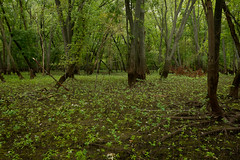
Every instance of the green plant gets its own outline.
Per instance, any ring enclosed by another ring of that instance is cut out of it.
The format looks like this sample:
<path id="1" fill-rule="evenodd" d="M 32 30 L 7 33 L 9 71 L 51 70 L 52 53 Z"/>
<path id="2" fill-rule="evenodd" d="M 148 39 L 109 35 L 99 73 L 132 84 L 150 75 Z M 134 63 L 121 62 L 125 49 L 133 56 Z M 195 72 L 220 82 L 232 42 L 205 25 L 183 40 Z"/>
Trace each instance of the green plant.
<path id="1" fill-rule="evenodd" d="M 85 149 L 83 150 L 79 150 L 81 151 L 76 152 L 75 156 L 76 158 L 76 160 L 87 160 L 87 150 Z"/>

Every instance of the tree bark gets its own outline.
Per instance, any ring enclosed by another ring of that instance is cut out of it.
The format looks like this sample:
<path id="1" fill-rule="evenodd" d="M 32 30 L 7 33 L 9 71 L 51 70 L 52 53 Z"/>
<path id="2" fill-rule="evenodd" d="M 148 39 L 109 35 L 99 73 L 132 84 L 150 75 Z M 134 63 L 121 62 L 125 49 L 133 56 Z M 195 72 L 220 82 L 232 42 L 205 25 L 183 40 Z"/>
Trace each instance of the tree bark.
<path id="1" fill-rule="evenodd" d="M 237 34 L 236 34 L 234 25 L 231 18 L 231 14 L 227 6 L 226 5 L 225 0 L 223 3 L 223 7 L 227 20 L 230 30 L 231 34 L 235 44 L 236 48 L 238 52 L 239 57 L 240 55 L 240 44 Z M 240 83 L 240 68 L 238 65 L 238 70 L 236 74 L 232 83 L 233 88 L 232 86 L 230 89 L 229 97 L 230 96 L 234 98 L 238 98 L 238 90 Z"/>
<path id="2" fill-rule="evenodd" d="M 173 33 L 175 33 L 176 24 L 177 17 L 180 11 L 181 7 L 181 1 L 176 14 L 175 12 L 175 17 L 174 19 L 172 31 L 171 32 L 169 40 L 168 38 L 166 53 L 165 58 L 165 62 L 163 72 L 162 70 L 161 78 L 167 78 L 168 76 L 169 71 L 171 66 L 171 60 L 176 50 L 176 48 L 181 37 L 186 24 L 188 18 L 193 8 L 196 1 L 197 0 L 192 0 L 194 1 L 189 0 L 181 22 L 181 24 L 178 30 L 175 38 L 172 47 L 171 46 L 172 42 Z M 191 4 L 190 6 L 190 2 L 192 2 Z M 171 47 L 171 49 L 169 48 Z"/>
<path id="3" fill-rule="evenodd" d="M 4 18 L 7 25 L 8 29 L 10 33 L 10 35 L 13 40 L 13 41 L 16 45 L 20 51 L 20 52 L 22 55 L 25 61 L 29 68 L 30 74 L 30 78 L 32 78 L 36 76 L 34 67 L 32 65 L 29 60 L 26 56 L 25 53 L 24 53 L 22 48 L 18 42 L 13 38 L 14 36 L 12 32 L 12 30 L 8 21 L 7 17 L 6 16 L 5 17 L 6 13 L 3 7 L 3 3 L 2 0 L 0 0 L 0 5 L 2 10 L 3 16 L 4 14 L 3 18 Z M 31 72 L 32 71 L 34 72 Z M 34 74 L 31 74 L 32 73 Z"/>
<path id="4" fill-rule="evenodd" d="M 53 33 L 53 26 L 50 31 L 50 36 L 48 46 L 46 60 L 46 69 L 49 74 L 50 72 L 50 68 L 51 54 L 51 47 L 53 36 L 54 31 Z"/>
<path id="5" fill-rule="evenodd" d="M 124 62 L 123 58 L 122 53 L 118 45 L 116 40 L 113 35 L 111 35 L 112 39 L 113 39 L 114 43 L 116 46 L 119 53 L 122 65 L 123 70 L 126 71 L 125 63 Z"/>
<path id="6" fill-rule="evenodd" d="M 24 11 L 23 7 L 22 0 L 19 0 L 20 8 L 20 14 L 24 25 L 24 29 L 27 30 L 27 23 L 24 15 Z"/>
<path id="7" fill-rule="evenodd" d="M 145 50 L 144 41 L 145 37 L 144 30 L 144 10 L 143 8 L 144 4 L 144 0 L 137 0 L 136 3 L 135 12 L 135 16 L 133 26 L 132 31 L 130 28 L 130 32 L 133 36 L 130 43 L 131 43 L 129 59 L 128 74 L 128 81 L 129 87 L 132 87 L 138 80 L 145 80 L 146 78 L 146 69 Z M 125 3 L 126 7 L 126 13 L 128 17 L 128 20 L 131 21 L 131 19 L 132 15 L 128 15 L 132 12 L 128 11 L 129 7 L 129 0 L 128 3 Z"/>
<path id="8" fill-rule="evenodd" d="M 238 68 L 240 68 L 240 55 L 239 55 L 235 45 L 234 44 L 236 58 L 237 60 Z"/>
<path id="9" fill-rule="evenodd" d="M 109 31 L 105 31 L 107 32 L 103 35 L 100 46 L 99 47 L 96 54 L 96 58 L 94 63 L 92 69 L 91 73 L 93 73 L 96 67 L 98 67 L 98 65 L 102 58 L 103 54 L 102 50 L 104 49 L 104 46 L 106 42 L 109 35 Z M 98 69 L 100 68 L 96 68 Z"/>
<path id="10" fill-rule="evenodd" d="M 1 71 L 0 74 L 0 79 L 2 82 L 6 82 L 3 76 L 2 75 Z"/>
<path id="11" fill-rule="evenodd" d="M 71 20 L 72 18 L 72 14 L 73 4 L 72 0 L 68 0 L 68 4 L 67 17 L 65 21 L 60 0 L 55 0 L 55 3 L 57 7 L 58 16 L 62 29 L 62 33 L 64 44 L 65 53 L 68 60 L 69 58 L 69 54 L 70 46 L 72 42 L 73 32 L 74 24 L 75 24 L 73 20 Z M 74 62 L 75 63 L 68 64 L 64 75 L 60 78 L 58 83 L 56 85 L 57 89 L 58 88 L 62 85 L 59 85 L 59 83 L 61 84 L 65 82 L 65 80 L 69 77 L 73 77 L 74 75 L 75 67 L 76 63 Z M 79 13 L 81 9 L 82 9 L 85 2 L 85 0 L 83 0 L 81 4 L 78 8 Z"/>
<path id="12" fill-rule="evenodd" d="M 222 38 L 222 45 L 223 53 L 224 67 L 224 74 L 227 74 L 227 67 L 226 54 L 226 50 L 225 45 L 224 38 Z"/>
<path id="13" fill-rule="evenodd" d="M 42 52 L 42 74 L 45 75 L 45 48 L 44 43 L 45 45 L 44 40 L 44 38 L 39 28 L 39 25 L 38 27 L 38 32 L 40 39 L 41 48 Z"/>
<path id="14" fill-rule="evenodd" d="M 4 73 L 3 63 L 2 58 L 2 54 L 1 53 L 3 52 L 0 52 L 0 80 L 3 82 L 5 82 L 5 80 L 2 74 L 3 73 Z"/>
<path id="15" fill-rule="evenodd" d="M 11 66 L 10 57 L 7 52 L 7 66 L 6 71 L 9 76 L 11 73 L 11 69 L 12 71 Z"/>
<path id="16" fill-rule="evenodd" d="M 163 60 L 162 59 L 162 52 L 163 38 L 165 37 L 164 34 L 164 12 L 163 7 L 164 9 L 163 5 L 164 6 L 162 3 L 161 12 L 161 14 L 158 10 L 159 15 L 161 15 L 159 19 L 157 17 L 157 15 L 156 15 L 154 6 L 151 6 L 152 12 L 153 15 L 157 25 L 160 31 L 160 35 L 159 48 L 158 46 L 159 50 L 158 61 L 158 65 L 160 65 Z M 166 14 L 167 10 L 167 8 L 165 11 Z"/>
<path id="17" fill-rule="evenodd" d="M 1 32 L 3 40 L 3 43 L 5 43 L 5 46 L 9 57 L 12 63 L 12 66 L 14 70 L 17 74 L 19 78 L 20 79 L 24 79 L 24 78 L 19 71 L 16 65 L 15 61 L 12 56 L 11 53 L 11 48 L 10 50 L 11 42 L 11 38 L 10 36 L 10 41 L 8 45 L 7 40 L 3 24 L 2 23 L 1 18 L 0 20 L 0 24 Z"/>
<path id="18" fill-rule="evenodd" d="M 193 11 L 193 15 L 192 19 L 194 34 L 195 50 L 197 56 L 196 63 L 197 61 L 196 66 L 197 71 L 198 69 L 202 69 L 202 55 L 200 54 L 199 53 L 200 46 L 199 41 L 199 37 L 200 21 L 199 23 L 200 19 L 199 12 L 198 10 L 198 17 L 196 17 L 195 8 L 194 6 Z"/>
<path id="19" fill-rule="evenodd" d="M 5 80 L 3 76 L 2 77 L 2 73 L 4 73 L 3 64 L 2 58 L 2 54 L 1 53 L 3 52 L 0 52 L 0 80 L 3 82 L 5 82 Z"/>
<path id="20" fill-rule="evenodd" d="M 59 81 L 57 82 L 55 86 L 57 89 L 63 85 L 60 84 L 63 84 L 67 79 L 68 78 L 73 76 L 74 74 L 75 68 L 75 64 L 70 64 L 72 65 L 69 65 L 67 70 L 65 74 L 64 75 L 60 77 Z"/>
<path id="21" fill-rule="evenodd" d="M 6 64 L 7 60 L 7 57 L 5 48 L 5 44 L 3 43 L 2 53 L 3 57 L 2 61 L 3 59 L 3 73 L 6 74 L 7 72 L 7 62 Z"/>
<path id="22" fill-rule="evenodd" d="M 0 73 L 4 73 L 4 68 L 3 65 L 4 67 L 2 57 L 3 55 L 1 51 L 0 52 Z"/>
<path id="23" fill-rule="evenodd" d="M 223 116 L 223 112 L 221 107 L 219 106 L 217 98 L 217 88 L 219 75 L 218 71 L 219 51 L 220 38 L 221 28 L 222 3 L 221 0 L 216 1 L 215 12 L 215 17 L 213 17 L 213 11 L 212 4 L 211 0 L 206 0 L 207 13 L 208 27 L 208 42 L 209 46 L 208 61 L 208 90 L 209 104 L 212 110 L 212 114 L 216 115 L 217 116 Z"/>

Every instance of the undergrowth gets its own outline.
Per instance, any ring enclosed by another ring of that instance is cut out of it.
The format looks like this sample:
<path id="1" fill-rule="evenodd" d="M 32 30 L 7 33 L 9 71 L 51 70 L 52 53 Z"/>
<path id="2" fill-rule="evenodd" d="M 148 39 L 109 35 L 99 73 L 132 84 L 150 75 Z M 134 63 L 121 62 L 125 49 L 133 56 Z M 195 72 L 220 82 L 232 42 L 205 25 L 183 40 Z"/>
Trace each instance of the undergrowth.
<path id="1" fill-rule="evenodd" d="M 127 77 L 125 73 L 115 73 L 111 75 L 100 75 L 96 76 L 76 75 L 74 79 L 69 79 L 64 85 L 70 90 L 69 92 L 61 88 L 57 91 L 54 87 L 55 82 L 50 77 L 39 75 L 33 80 L 20 80 L 14 75 L 5 77 L 7 83 L 0 83 L 0 159 L 13 159 L 17 160 L 36 159 L 50 160 L 55 159 L 74 159 L 78 160 L 93 159 L 240 159 L 239 151 L 240 131 L 229 127 L 238 127 L 238 122 L 230 124 L 224 120 L 218 121 L 211 117 L 207 108 L 207 80 L 206 76 L 194 78 L 171 75 L 166 80 L 160 80 L 158 75 L 154 73 L 148 76 L 146 81 L 139 83 L 130 90 L 127 85 Z M 220 80 L 218 90 L 219 103 L 230 117 L 239 111 L 239 100 L 232 100 L 227 97 L 233 76 L 220 75 Z M 58 79 L 62 74 L 53 74 Z M 27 72 L 23 76 L 28 77 Z"/>

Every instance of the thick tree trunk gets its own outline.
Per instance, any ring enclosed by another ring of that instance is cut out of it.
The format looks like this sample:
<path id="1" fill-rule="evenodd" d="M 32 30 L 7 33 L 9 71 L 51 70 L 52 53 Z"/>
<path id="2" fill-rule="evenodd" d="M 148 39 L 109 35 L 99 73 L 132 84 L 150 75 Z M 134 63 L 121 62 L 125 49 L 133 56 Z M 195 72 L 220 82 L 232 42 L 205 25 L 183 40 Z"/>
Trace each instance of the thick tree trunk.
<path id="1" fill-rule="evenodd" d="M 215 17 L 213 17 L 213 11 L 212 4 L 211 0 L 206 0 L 207 13 L 208 27 L 208 42 L 209 46 L 208 61 L 208 89 L 209 103 L 212 110 L 212 113 L 217 116 L 223 116 L 223 112 L 221 107 L 219 106 L 217 98 L 217 88 L 219 75 L 218 71 L 219 51 L 220 38 L 221 28 L 221 22 L 222 4 L 221 0 L 220 0 L 216 2 L 215 13 Z"/>
<path id="2" fill-rule="evenodd" d="M 132 87 L 138 80 L 145 80 L 146 78 L 146 69 L 145 50 L 144 41 L 145 37 L 144 32 L 144 9 L 142 8 L 144 5 L 144 0 L 137 0 L 136 3 L 135 13 L 135 17 L 133 27 L 130 31 L 133 36 L 130 43 L 131 43 L 129 59 L 128 72 L 128 81 L 129 87 Z M 129 3 L 125 3 L 126 7 L 126 13 L 128 17 L 129 22 L 132 16 L 127 14 L 132 13 L 127 10 L 131 7 L 129 7 Z M 131 27 L 131 23 L 130 21 L 130 25 Z"/>
<path id="3" fill-rule="evenodd" d="M 138 75 L 137 78 L 143 80 L 147 79 L 146 78 L 146 72 L 147 68 L 146 66 L 145 49 L 145 45 L 144 41 L 145 41 L 144 18 L 144 12 L 145 12 L 143 8 L 144 4 L 144 0 L 138 0 L 140 1 L 138 5 L 139 5 L 139 11 L 138 11 L 136 7 L 136 12 L 137 12 L 141 13 L 139 14 L 140 18 L 137 22 L 138 29 L 136 31 L 138 35 L 139 38 L 138 38 L 136 46 L 138 48 L 136 53 L 138 58 L 135 59 L 137 63 L 137 69 L 136 67 L 137 75 Z M 136 15 L 138 14 L 136 13 L 135 13 Z"/>
<path id="4" fill-rule="evenodd" d="M 239 69 L 240 67 L 240 55 L 239 55 L 237 50 L 235 46 L 235 53 L 237 61 L 238 67 Z"/>
<path id="5" fill-rule="evenodd" d="M 224 0 L 223 7 L 228 23 L 231 33 L 233 39 L 237 50 L 238 52 L 239 57 L 240 55 L 240 43 L 237 35 L 235 31 L 235 28 L 230 15 L 231 15 L 229 10 L 227 6 L 226 5 L 225 1 Z M 238 70 L 235 76 L 234 80 L 232 84 L 233 87 L 230 88 L 230 91 L 229 96 L 230 96 L 234 98 L 238 98 L 238 90 L 240 83 L 240 68 L 238 65 Z"/>
<path id="6" fill-rule="evenodd" d="M 161 76 L 161 78 L 167 78 L 168 76 L 171 65 L 171 58 L 165 58 L 165 62 Z"/>
<path id="7" fill-rule="evenodd" d="M 237 73 L 235 75 L 234 79 L 232 83 L 233 87 L 230 88 L 230 91 L 229 96 L 237 99 L 238 97 L 238 89 L 240 85 L 239 86 L 240 78 L 240 68 L 238 68 Z"/>
<path id="8" fill-rule="evenodd" d="M 70 64 L 66 72 L 63 76 L 61 76 L 59 80 L 56 84 L 55 86 L 57 89 L 62 86 L 59 84 L 62 84 L 68 79 L 66 78 L 73 77 L 75 69 L 75 64 L 71 64 L 71 66 Z"/>

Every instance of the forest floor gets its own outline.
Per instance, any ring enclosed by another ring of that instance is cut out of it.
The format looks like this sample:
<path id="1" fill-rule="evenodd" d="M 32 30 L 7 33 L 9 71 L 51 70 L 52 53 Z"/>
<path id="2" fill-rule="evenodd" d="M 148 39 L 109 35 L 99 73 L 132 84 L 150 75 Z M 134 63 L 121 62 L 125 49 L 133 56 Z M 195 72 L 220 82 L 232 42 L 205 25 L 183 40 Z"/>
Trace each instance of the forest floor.
<path id="1" fill-rule="evenodd" d="M 15 75 L 5 77 L 7 83 L 0 83 L 0 160 L 12 159 L 33 160 L 49 160 L 72 159 L 82 160 L 91 159 L 169 159 L 233 159 L 240 160 L 240 142 L 239 121 L 231 122 L 225 119 L 220 121 L 211 116 L 207 108 L 207 80 L 206 76 L 194 78 L 171 75 L 166 80 L 160 80 L 156 72 L 147 76 L 147 80 L 137 84 L 134 88 L 130 89 L 127 84 L 127 73 L 115 73 L 111 75 L 93 75 L 89 76 L 76 74 L 75 79 L 70 79 L 63 84 L 71 91 L 66 91 L 62 86 L 59 90 L 54 89 L 55 82 L 48 76 L 39 75 L 33 80 L 29 80 L 28 74 L 24 73 L 25 79 L 20 81 Z M 233 76 L 227 75 L 220 75 L 218 91 L 219 102 L 229 119 L 234 116 L 240 116 L 240 101 L 231 99 L 227 97 Z M 62 73 L 52 74 L 58 79 Z"/>

